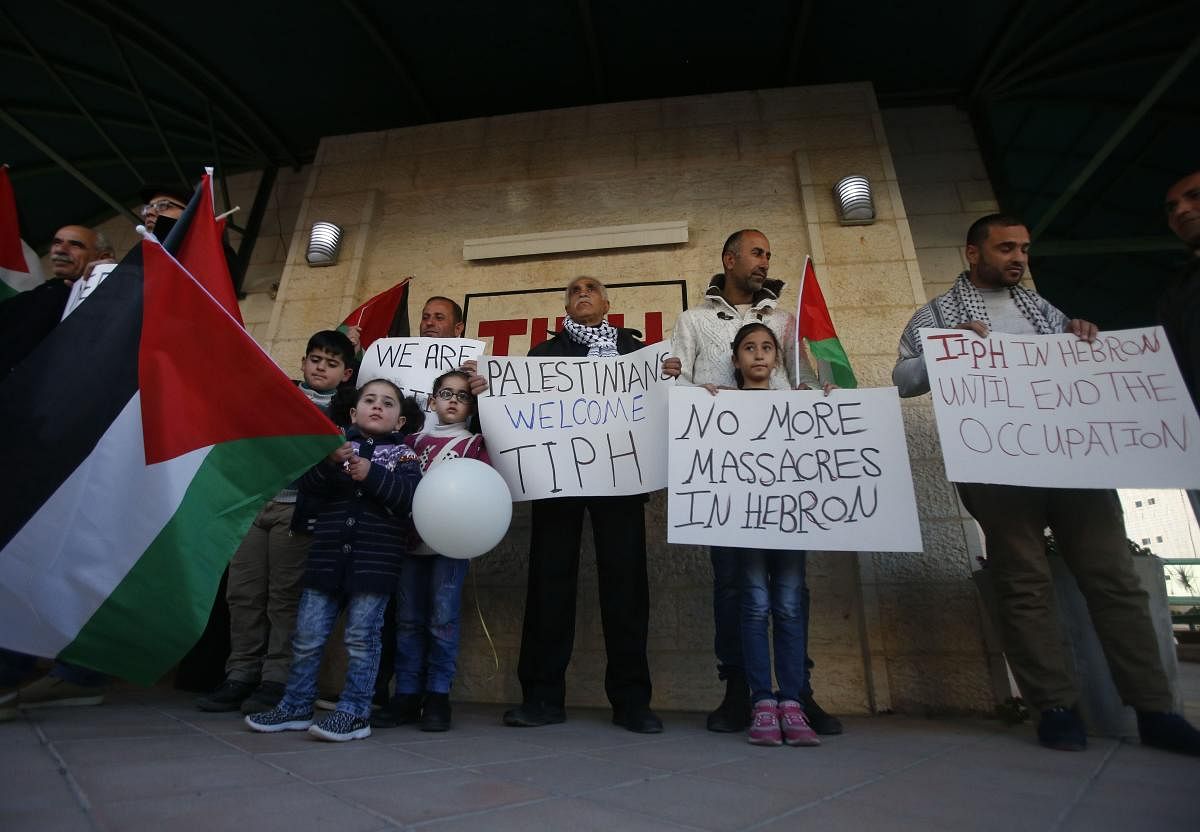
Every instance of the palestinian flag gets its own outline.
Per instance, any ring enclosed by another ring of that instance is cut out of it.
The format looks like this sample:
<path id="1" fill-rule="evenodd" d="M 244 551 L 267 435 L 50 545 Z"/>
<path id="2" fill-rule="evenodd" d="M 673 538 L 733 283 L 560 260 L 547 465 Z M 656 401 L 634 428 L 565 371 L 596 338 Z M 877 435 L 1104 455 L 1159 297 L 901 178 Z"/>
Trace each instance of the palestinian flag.
<path id="1" fill-rule="evenodd" d="M 98 289 L 15 368 L 0 396 L 0 457 L 6 461 L 0 501 L 0 646 L 78 664 L 145 684 L 156 681 L 194 644 L 206 624 L 222 571 L 263 503 L 341 442 L 340 433 L 287 378 L 230 315 L 158 243 L 147 239 L 134 249 Z"/>
<path id="2" fill-rule="evenodd" d="M 360 353 L 364 351 L 377 339 L 387 337 L 407 337 L 410 332 L 407 303 L 409 284 L 413 277 L 408 277 L 384 292 L 374 296 L 350 313 L 337 329 L 345 334 L 351 326 L 361 327 L 360 339 L 358 348 Z"/>
<path id="3" fill-rule="evenodd" d="M 857 388 L 857 382 L 847 355 L 839 340 L 816 276 L 811 257 L 806 256 L 804 272 L 801 282 L 797 314 L 797 339 L 803 337 L 808 343 L 809 351 L 815 360 L 828 365 L 833 382 L 842 388 Z"/>
<path id="4" fill-rule="evenodd" d="M 34 288 L 42 284 L 43 278 L 39 261 L 34 251 L 21 240 L 15 198 L 9 177 L 7 165 L 0 165 L 0 302 L 14 295 Z"/>
<path id="5" fill-rule="evenodd" d="M 197 280 L 239 323 L 243 323 L 228 263 L 224 252 L 223 237 L 226 221 L 215 219 L 215 206 L 213 194 L 212 168 L 206 168 L 205 173 L 185 211 L 171 227 L 163 244 Z"/>

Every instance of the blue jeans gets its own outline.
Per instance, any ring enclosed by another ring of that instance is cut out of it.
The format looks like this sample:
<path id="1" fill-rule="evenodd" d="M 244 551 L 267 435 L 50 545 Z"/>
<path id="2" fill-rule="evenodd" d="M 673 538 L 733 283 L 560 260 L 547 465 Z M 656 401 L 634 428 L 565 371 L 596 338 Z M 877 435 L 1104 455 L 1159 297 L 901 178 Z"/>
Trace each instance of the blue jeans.
<path id="1" fill-rule="evenodd" d="M 389 596 L 384 594 L 357 593 L 346 596 L 345 643 L 348 655 L 348 666 L 344 685 L 337 709 L 361 718 L 369 717 L 381 650 L 381 630 Z M 310 712 L 317 697 L 317 680 L 323 649 L 336 620 L 343 597 L 305 588 L 300 599 L 293 642 L 293 657 L 286 689 L 280 707 L 293 712 Z"/>
<path id="2" fill-rule="evenodd" d="M 396 694 L 412 694 L 424 692 L 449 693 L 455 676 L 460 634 L 460 617 L 462 592 L 469 565 L 469 560 L 449 558 L 439 555 L 406 555 L 401 569 L 396 608 L 396 656 L 395 660 Z"/>
<path id="3" fill-rule="evenodd" d="M 36 657 L 6 649 L 0 648 L 0 688 L 6 688 L 15 687 L 26 679 L 33 670 L 36 663 Z"/>
<path id="4" fill-rule="evenodd" d="M 782 700 L 800 700 L 810 692 L 806 663 L 807 649 L 807 610 L 804 598 L 806 552 L 800 551 L 741 549 L 740 553 L 741 577 L 741 605 L 740 614 L 742 649 L 746 674 L 753 702 L 776 697 L 772 685 L 772 666 L 767 628 L 768 616 L 772 619 L 775 675 L 779 687 L 778 698 Z"/>
<path id="5" fill-rule="evenodd" d="M 56 660 L 48 675 L 82 687 L 99 687 L 105 685 L 108 680 L 108 675 L 92 669 Z"/>
<path id="6" fill-rule="evenodd" d="M 13 687 L 21 681 L 34 669 L 37 660 L 34 656 L 0 648 L 0 687 Z M 108 678 L 106 674 L 84 667 L 56 660 L 47 675 L 84 687 L 99 687 L 107 684 Z"/>
<path id="7" fill-rule="evenodd" d="M 748 550 L 732 547 L 710 547 L 710 559 L 713 573 L 714 651 L 718 661 L 718 672 L 720 680 L 726 680 L 731 673 L 744 672 L 744 666 L 741 629 L 741 586 L 742 578 L 741 553 Z M 807 583 L 803 581 L 801 600 L 805 630 L 807 631 L 810 606 L 810 595 Z M 805 655 L 805 693 L 811 693 L 810 676 L 814 664 L 811 658 Z"/>

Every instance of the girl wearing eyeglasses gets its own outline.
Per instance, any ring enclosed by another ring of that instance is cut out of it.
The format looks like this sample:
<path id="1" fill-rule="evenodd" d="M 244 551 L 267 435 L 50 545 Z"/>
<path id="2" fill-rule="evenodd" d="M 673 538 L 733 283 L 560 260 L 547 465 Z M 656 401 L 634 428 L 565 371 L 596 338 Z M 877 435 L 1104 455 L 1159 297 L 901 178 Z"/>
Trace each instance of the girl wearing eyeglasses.
<path id="1" fill-rule="evenodd" d="M 455 674 L 459 640 L 461 598 L 469 561 L 440 556 L 419 541 L 404 558 L 397 596 L 396 621 L 395 693 L 387 713 L 372 721 L 378 728 L 417 722 L 422 731 L 447 731 L 451 724 L 451 709 L 448 697 Z M 469 391 L 469 374 L 454 370 L 437 378 L 433 386 L 432 404 L 438 421 L 429 420 L 421 432 L 409 435 L 404 440 L 417 454 L 423 473 L 446 459 L 471 458 L 490 464 L 482 436 L 478 431 L 475 398 Z"/>

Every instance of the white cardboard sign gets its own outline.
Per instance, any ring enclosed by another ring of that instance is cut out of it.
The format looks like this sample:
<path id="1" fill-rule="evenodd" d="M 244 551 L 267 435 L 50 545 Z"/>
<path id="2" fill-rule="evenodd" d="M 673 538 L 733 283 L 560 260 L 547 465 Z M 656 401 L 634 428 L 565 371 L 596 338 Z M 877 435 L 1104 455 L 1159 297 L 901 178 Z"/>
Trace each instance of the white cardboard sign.
<path id="1" fill-rule="evenodd" d="M 719 391 L 716 397 L 697 387 L 677 387 L 671 392 L 668 503 L 668 542 L 787 550 L 920 551 L 922 546 L 904 430 L 896 387 L 834 391 L 827 397 L 820 391 Z"/>
<path id="2" fill-rule="evenodd" d="M 1200 488 L 1200 423 L 1162 327 L 1102 332 L 1091 344 L 1069 333 L 1042 336 L 990 333 L 985 339 L 965 330 L 921 329 L 924 351 L 947 476 L 952 481 L 1055 487 L 1100 488 L 1129 487 Z"/>
<path id="3" fill-rule="evenodd" d="M 488 388 L 477 403 L 491 461 L 509 485 L 514 501 L 572 496 L 641 494 L 663 488 L 666 483 L 666 443 L 668 392 L 674 382 L 661 374 L 662 359 L 670 355 L 670 342 L 661 342 L 615 358 L 536 357 L 479 359 L 479 372 L 488 380 Z"/>
<path id="4" fill-rule="evenodd" d="M 381 338 L 373 342 L 363 354 L 356 383 L 360 388 L 370 381 L 381 378 L 394 382 L 406 397 L 412 395 L 423 410 L 430 411 L 428 401 L 433 383 L 442 374 L 459 368 L 465 361 L 477 359 L 483 353 L 484 343 L 475 339 L 455 338 L 410 337 L 406 338 Z"/>

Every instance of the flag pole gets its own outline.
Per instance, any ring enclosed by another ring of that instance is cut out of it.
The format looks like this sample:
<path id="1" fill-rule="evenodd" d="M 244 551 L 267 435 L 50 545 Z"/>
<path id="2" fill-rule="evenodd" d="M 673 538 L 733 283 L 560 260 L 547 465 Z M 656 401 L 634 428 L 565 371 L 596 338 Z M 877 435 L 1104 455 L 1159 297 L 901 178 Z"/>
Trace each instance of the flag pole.
<path id="1" fill-rule="evenodd" d="M 801 340 L 800 325 L 803 300 L 803 293 L 807 274 L 811 264 L 811 255 L 806 255 L 799 288 L 797 295 L 795 346 L 795 359 L 793 369 L 793 389 L 800 385 L 800 372 L 799 367 L 801 352 Z"/>

